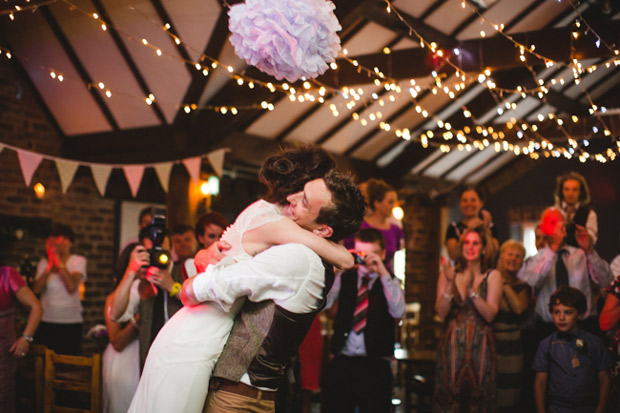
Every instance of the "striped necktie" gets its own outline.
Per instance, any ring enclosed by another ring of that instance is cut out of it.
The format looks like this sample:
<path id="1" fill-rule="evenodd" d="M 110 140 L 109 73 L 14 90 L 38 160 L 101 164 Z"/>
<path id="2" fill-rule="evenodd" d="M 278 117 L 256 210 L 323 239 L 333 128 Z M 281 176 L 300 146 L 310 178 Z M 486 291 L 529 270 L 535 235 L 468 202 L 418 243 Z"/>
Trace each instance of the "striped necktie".
<path id="1" fill-rule="evenodd" d="M 368 285 L 370 278 L 366 276 L 362 278 L 362 282 L 358 290 L 357 300 L 357 304 L 354 312 L 353 319 L 353 331 L 358 334 L 362 334 L 366 326 L 367 316 L 368 302 L 369 292 Z"/>

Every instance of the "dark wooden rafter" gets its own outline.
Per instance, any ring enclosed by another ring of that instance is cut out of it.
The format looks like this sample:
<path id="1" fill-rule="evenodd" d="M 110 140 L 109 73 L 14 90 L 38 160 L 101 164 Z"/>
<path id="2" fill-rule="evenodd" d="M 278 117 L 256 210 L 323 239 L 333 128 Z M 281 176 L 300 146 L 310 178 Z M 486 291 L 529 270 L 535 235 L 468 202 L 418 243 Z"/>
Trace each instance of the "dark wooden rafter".
<path id="1" fill-rule="evenodd" d="M 583 36 L 571 43 L 570 39 L 572 31 L 571 26 L 562 28 L 548 29 L 511 35 L 517 42 L 536 45 L 536 52 L 557 62 L 569 62 L 574 58 L 580 59 L 612 57 L 614 53 L 603 47 L 597 48 L 591 36 Z M 519 51 L 513 43 L 501 36 L 463 41 L 459 45 L 461 55 L 457 63 L 464 72 L 481 71 L 486 68 L 505 69 L 523 67 Z M 409 48 L 411 49 L 395 50 L 388 55 L 377 53 L 353 57 L 364 67 L 383 67 L 391 66 L 391 77 L 397 80 L 411 78 L 428 76 L 437 67 L 428 64 L 434 60 L 428 48 Z M 358 73 L 358 69 L 343 59 L 338 59 L 339 70 L 319 77 L 320 82 L 336 87 L 342 85 L 370 83 L 375 80 L 364 73 Z M 601 21 L 596 23 L 597 33 L 609 43 L 620 44 L 620 35 L 614 21 Z M 536 67 L 544 67 L 544 63 L 529 55 L 528 61 Z M 446 71 L 451 72 L 453 68 L 447 67 Z M 418 62 L 414 66 L 411 62 Z"/>
<path id="2" fill-rule="evenodd" d="M 51 11 L 48 7 L 42 7 L 41 11 L 47 23 L 50 27 L 56 38 L 82 80 L 86 85 L 91 95 L 109 124 L 114 131 L 118 131 L 119 127 L 113 115 L 102 97 L 95 87 L 91 87 L 94 83 L 75 51 L 71 45 Z"/>
<path id="3" fill-rule="evenodd" d="M 432 4 L 420 15 L 419 19 L 423 21 L 429 16 L 436 11 L 439 7 L 445 3 L 445 0 L 437 0 Z"/>
<path id="4" fill-rule="evenodd" d="M 167 24 L 169 25 L 168 32 L 178 37 L 180 36 L 172 20 L 164 6 L 160 0 L 150 0 L 150 2 L 157 14 L 162 24 L 162 26 Z M 197 76 L 198 72 L 193 64 L 191 64 L 191 58 L 188 52 L 183 43 L 178 44 L 174 43 L 181 58 L 185 60 L 185 66 L 188 71 L 192 77 Z"/>
<path id="5" fill-rule="evenodd" d="M 203 55 L 214 57 L 219 56 L 228 38 L 228 17 L 226 11 L 221 10 L 218 20 L 210 38 L 205 48 Z M 197 103 L 200 97 L 209 83 L 211 76 L 205 76 L 194 69 L 192 72 L 192 80 L 184 96 L 182 103 L 187 104 Z M 180 126 L 185 126 L 189 123 L 191 118 L 184 112 L 184 108 L 180 107 L 175 117 L 173 124 Z"/>
<path id="6" fill-rule="evenodd" d="M 456 40 L 440 31 L 427 24 L 420 18 L 415 18 L 400 10 L 398 12 L 407 24 L 401 21 L 394 13 L 387 13 L 383 5 L 376 5 L 374 11 L 367 16 L 369 20 L 393 31 L 404 37 L 410 38 L 413 37 L 408 25 L 412 27 L 425 39 L 431 39 L 446 48 L 456 45 Z M 413 40 L 418 40 L 414 38 Z"/>
<path id="7" fill-rule="evenodd" d="M 107 32 L 111 37 L 119 52 L 123 58 L 133 76 L 145 97 L 152 93 L 152 92 L 134 61 L 121 37 L 111 24 L 107 27 Z M 99 15 L 103 17 L 105 21 L 112 22 L 111 18 L 100 0 L 91 0 Z M 158 120 L 163 125 L 167 124 L 166 119 L 157 101 L 154 101 L 150 106 Z"/>
<path id="8" fill-rule="evenodd" d="M 330 139 L 333 135 L 346 126 L 352 121 L 350 116 L 346 115 L 343 119 L 318 138 L 314 143 L 319 145 L 325 142 Z M 362 102 L 353 109 L 355 111 L 361 111 L 365 110 L 367 106 L 366 102 Z M 376 93 L 379 97 L 384 96 L 387 92 L 385 88 Z M 370 101 L 370 105 L 374 103 L 374 101 Z"/>

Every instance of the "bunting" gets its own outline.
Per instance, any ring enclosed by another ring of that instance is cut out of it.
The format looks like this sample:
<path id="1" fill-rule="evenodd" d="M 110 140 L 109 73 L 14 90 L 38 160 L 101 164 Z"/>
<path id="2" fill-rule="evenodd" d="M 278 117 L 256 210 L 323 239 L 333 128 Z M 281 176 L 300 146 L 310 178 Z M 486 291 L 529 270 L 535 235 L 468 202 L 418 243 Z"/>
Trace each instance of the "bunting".
<path id="1" fill-rule="evenodd" d="M 224 149 L 219 149 L 208 154 L 207 153 L 207 158 L 209 162 L 217 176 L 221 178 L 223 173 L 224 159 L 226 152 L 230 152 L 228 148 L 222 148 Z"/>
<path id="2" fill-rule="evenodd" d="M 91 165 L 91 171 L 96 185 L 101 196 L 104 196 L 108 181 L 110 175 L 113 167 L 106 165 Z"/>
<path id="3" fill-rule="evenodd" d="M 125 175 L 130 187 L 133 197 L 135 198 L 141 182 L 143 175 L 145 167 L 144 165 L 124 165 L 123 168 Z"/>
<path id="4" fill-rule="evenodd" d="M 26 151 L 18 151 L 17 153 L 25 182 L 26 186 L 30 186 L 31 179 L 34 173 L 43 159 L 43 156 L 32 152 Z"/>
<path id="5" fill-rule="evenodd" d="M 66 193 L 67 190 L 72 181 L 77 169 L 79 165 L 78 163 L 74 162 L 57 159 L 55 163 L 60 177 L 62 192 Z"/>
<path id="6" fill-rule="evenodd" d="M 171 161 L 166 163 L 162 163 L 154 165 L 154 168 L 159 179 L 160 183 L 162 187 L 166 193 L 168 192 L 169 182 L 170 175 L 173 164 Z"/>
<path id="7" fill-rule="evenodd" d="M 200 177 L 201 157 L 195 157 L 193 158 L 189 158 L 182 161 L 186 168 L 190 176 L 190 179 L 194 182 L 198 181 L 199 177 Z"/>
<path id="8" fill-rule="evenodd" d="M 104 196 L 110 175 L 113 169 L 123 169 L 127 181 L 130 187 L 133 197 L 137 195 L 144 173 L 145 168 L 150 167 L 154 168 L 164 192 L 168 192 L 170 175 L 174 164 L 181 163 L 186 167 L 192 181 L 198 181 L 200 177 L 202 158 L 206 156 L 215 173 L 221 177 L 223 172 L 225 152 L 230 152 L 229 148 L 218 149 L 207 154 L 179 160 L 154 164 L 133 164 L 129 165 L 92 163 L 72 160 L 40 154 L 0 142 L 0 152 L 7 148 L 17 153 L 24 181 L 29 187 L 33 176 L 43 159 L 51 160 L 55 163 L 61 182 L 62 193 L 66 193 L 74 178 L 79 166 L 85 166 L 90 168 L 96 186 L 101 196 Z"/>

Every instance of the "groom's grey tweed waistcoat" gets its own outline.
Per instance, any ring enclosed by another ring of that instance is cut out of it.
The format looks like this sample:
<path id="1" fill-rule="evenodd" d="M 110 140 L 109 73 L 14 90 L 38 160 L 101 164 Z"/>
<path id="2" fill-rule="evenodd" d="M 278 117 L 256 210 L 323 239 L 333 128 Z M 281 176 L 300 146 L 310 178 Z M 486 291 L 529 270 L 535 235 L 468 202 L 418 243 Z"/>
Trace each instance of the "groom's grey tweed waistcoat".
<path id="1" fill-rule="evenodd" d="M 321 303 L 315 311 L 303 314 L 296 314 L 279 307 L 272 301 L 268 301 L 256 303 L 246 301 L 241 311 L 237 316 L 232 330 L 211 376 L 239 382 L 244 373 L 248 373 L 251 383 L 256 386 L 277 389 L 280 380 L 285 374 L 293 355 L 303 340 L 311 325 L 314 318 L 324 307 L 327 294 L 333 283 L 334 273 L 330 266 L 324 262 L 325 272 L 325 285 Z"/>

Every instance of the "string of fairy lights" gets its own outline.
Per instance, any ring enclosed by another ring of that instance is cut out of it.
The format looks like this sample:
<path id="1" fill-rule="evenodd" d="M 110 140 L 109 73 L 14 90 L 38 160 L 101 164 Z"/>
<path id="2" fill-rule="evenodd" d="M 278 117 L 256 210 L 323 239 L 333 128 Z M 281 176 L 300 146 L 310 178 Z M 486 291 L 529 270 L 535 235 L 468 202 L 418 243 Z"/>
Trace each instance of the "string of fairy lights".
<path id="1" fill-rule="evenodd" d="M 614 55 L 602 63 L 585 67 L 576 58 L 567 63 L 555 61 L 536 52 L 535 45 L 521 44 L 504 31 L 504 25 L 493 23 L 473 5 L 464 0 L 461 5 L 464 10 L 467 6 L 499 34 L 514 44 L 519 51 L 519 58 L 532 74 L 537 87 L 517 86 L 514 90 L 496 86 L 489 68 L 474 74 L 465 73 L 450 57 L 460 53 L 457 47 L 449 55 L 437 43 L 426 39 L 415 30 L 392 4 L 389 0 L 385 0 L 387 13 L 392 13 L 408 27 L 410 37 L 418 42 L 421 48 L 428 47 L 435 57 L 442 60 L 454 73 L 432 71 L 426 78 L 401 81 L 387 77 L 379 67 L 367 68 L 349 56 L 346 49 L 342 51 L 341 58 L 369 77 L 374 78 L 373 83 L 380 91 L 367 92 L 362 88 L 343 87 L 333 88 L 315 79 L 303 80 L 298 88 L 285 82 L 267 82 L 252 78 L 195 49 L 170 30 L 170 24 L 161 24 L 129 3 L 129 9 L 135 11 L 165 32 L 177 46 L 182 45 L 200 56 L 197 61 L 186 59 L 150 42 L 145 38 L 124 31 L 95 13 L 83 9 L 67 0 L 50 0 L 34 4 L 28 4 L 0 11 L 0 15 L 6 15 L 13 21 L 17 12 L 34 11 L 39 7 L 60 3 L 93 19 L 103 32 L 112 29 L 129 40 L 137 42 L 150 49 L 159 57 L 179 60 L 207 76 L 214 70 L 222 70 L 240 86 L 266 88 L 272 93 L 285 93 L 292 102 L 326 104 L 334 116 L 340 116 L 341 112 L 350 113 L 349 117 L 363 125 L 393 132 L 397 138 L 418 141 L 424 147 L 434 146 L 447 153 L 454 148 L 461 150 L 482 150 L 492 145 L 497 152 L 507 151 L 537 159 L 541 156 L 571 158 L 575 155 L 582 163 L 591 158 L 603 162 L 615 159 L 617 153 L 609 148 L 602 153 L 590 154 L 585 149 L 589 143 L 587 139 L 579 140 L 573 139 L 562 125 L 566 122 L 578 123 L 580 119 L 575 115 L 560 117 L 552 113 L 538 115 L 538 122 L 552 121 L 565 136 L 561 140 L 544 138 L 538 131 L 538 125 L 512 118 L 506 124 L 506 128 L 481 125 L 461 99 L 462 92 L 476 81 L 484 86 L 496 102 L 498 116 L 518 108 L 515 95 L 525 99 L 531 96 L 546 104 L 546 96 L 552 87 L 570 82 L 580 86 L 583 75 L 590 74 L 602 67 L 609 69 L 620 65 L 619 51 L 605 41 L 584 18 L 572 0 L 566 0 L 577 14 L 571 39 L 578 39 L 580 27 L 596 37 L 596 47 L 604 46 Z M 440 133 L 429 130 L 412 133 L 408 128 L 396 129 L 388 122 L 380 109 L 388 101 L 393 102 L 404 97 L 412 102 L 416 112 L 426 119 L 433 121 Z M 443 120 L 422 105 L 418 98 L 428 93 L 441 93 L 460 104 L 462 116 L 475 124 L 454 131 L 449 122 Z M 264 100 L 260 104 L 244 106 L 218 106 L 193 103 L 171 104 L 187 113 L 197 110 L 213 110 L 223 114 L 237 115 L 240 110 L 274 110 L 274 104 Z M 568 69 L 573 76 L 569 79 L 561 78 L 538 79 L 533 65 L 529 63 L 528 55 L 545 63 L 546 69 L 556 66 Z M 593 128 L 592 137 L 601 130 L 607 137 L 613 134 L 598 114 L 607 110 L 595 104 L 586 88 L 582 85 L 582 90 L 590 105 L 589 111 L 600 123 L 601 128 Z M 112 91 L 101 81 L 85 85 L 90 89 L 95 88 L 109 98 L 113 95 L 136 97 L 119 91 Z M 62 72 L 37 63 L 38 68 L 49 73 L 51 78 L 63 82 L 66 77 Z M 156 101 L 156 97 L 151 93 L 140 98 L 149 106 Z M 0 53 L 11 59 L 15 53 L 0 46 Z M 515 132 L 516 142 L 508 142 L 506 133 Z M 620 141 L 613 135 L 613 140 L 620 150 Z M 335 62 L 330 65 L 330 70 L 339 70 Z M 19 56 L 20 60 L 34 63 L 23 56 Z M 386 47 L 383 51 L 387 56 L 391 51 Z M 486 32 L 480 31 L 480 37 L 487 37 Z"/>

